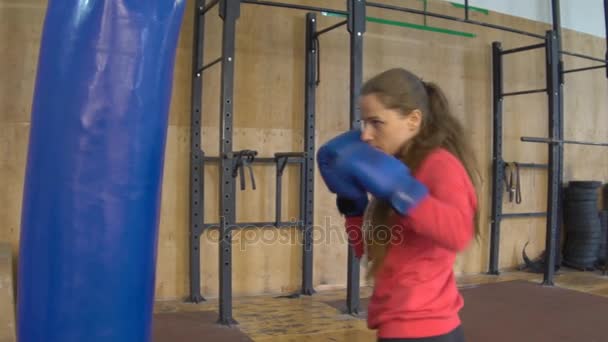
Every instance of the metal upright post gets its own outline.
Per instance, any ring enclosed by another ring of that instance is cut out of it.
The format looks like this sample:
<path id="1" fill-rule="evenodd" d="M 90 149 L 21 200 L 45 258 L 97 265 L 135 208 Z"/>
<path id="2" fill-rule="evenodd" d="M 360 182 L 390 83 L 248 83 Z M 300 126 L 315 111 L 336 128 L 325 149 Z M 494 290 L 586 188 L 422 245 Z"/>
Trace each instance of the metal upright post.
<path id="1" fill-rule="evenodd" d="M 233 115 L 234 68 L 235 60 L 235 36 L 236 22 L 240 14 L 240 0 L 220 0 L 219 7 L 220 16 L 223 21 L 221 73 L 220 128 L 220 137 L 219 141 L 220 153 L 220 192 L 219 205 L 220 229 L 219 258 L 219 284 L 220 290 L 219 297 L 219 323 L 227 325 L 238 323 L 232 317 L 232 250 L 231 246 L 232 236 L 231 230 L 235 223 L 235 198 L 236 192 L 235 181 L 232 175 L 233 165 L 232 135 Z"/>
<path id="2" fill-rule="evenodd" d="M 189 265 L 190 273 L 190 292 L 189 301 L 196 303 L 204 301 L 200 289 L 200 238 L 203 228 L 203 202 L 204 194 L 203 189 L 204 185 L 203 174 L 203 152 L 200 145 L 201 141 L 201 135 L 202 83 L 203 73 L 199 70 L 203 67 L 204 35 L 204 16 L 201 12 L 205 5 L 205 0 L 197 0 L 195 7 L 194 16 L 192 72 L 191 97 L 190 176 L 190 222 L 189 251 L 190 261 Z"/>
<path id="3" fill-rule="evenodd" d="M 552 0 L 552 25 L 556 38 L 556 47 L 558 63 L 557 65 L 558 71 L 558 85 L 557 89 L 558 95 L 557 123 L 558 127 L 557 132 L 557 139 L 562 140 L 564 139 L 564 75 L 564 65 L 561 52 L 562 50 L 561 17 L 560 0 Z M 564 168 L 564 145 L 558 143 L 558 169 L 556 181 L 559 185 L 557 195 L 558 204 L 557 205 L 557 212 L 561 214 L 563 206 L 563 192 L 562 188 Z M 556 238 L 561 237 L 561 228 L 562 224 L 561 215 L 557 218 Z"/>
<path id="4" fill-rule="evenodd" d="M 314 212 L 314 180 L 315 130 L 316 85 L 315 83 L 317 68 L 317 61 L 318 47 L 315 40 L 316 30 L 316 14 L 312 13 L 307 13 L 306 18 L 306 53 L 305 58 L 306 62 L 305 69 L 305 116 L 304 129 L 305 133 L 304 142 L 304 147 L 305 155 L 302 168 L 304 175 L 304 189 L 301 199 L 304 203 L 303 208 L 304 213 L 303 232 L 303 253 L 302 294 L 311 295 L 315 292 L 313 286 L 312 278 L 313 268 L 313 246 L 312 241 Z"/>
<path id="5" fill-rule="evenodd" d="M 502 215 L 503 177 L 504 169 L 504 162 L 502 156 L 503 130 L 503 118 L 502 114 L 503 106 L 503 81 L 502 50 L 500 42 L 493 42 L 492 47 L 493 92 L 493 166 L 492 199 L 492 210 L 490 244 L 490 253 L 489 274 L 498 275 L 498 267 L 500 240 L 500 227 Z"/>
<path id="6" fill-rule="evenodd" d="M 560 178 L 560 153 L 561 143 L 548 143 L 548 149 L 549 161 L 548 176 L 547 217 L 545 264 L 546 268 L 544 273 L 543 284 L 552 286 L 555 269 L 556 244 L 559 208 Z M 546 65 L 549 118 L 549 139 L 554 140 L 559 140 L 560 129 L 559 118 L 559 54 L 557 38 L 555 31 L 547 31 Z"/>
<path id="7" fill-rule="evenodd" d="M 350 113 L 351 130 L 359 126 L 360 114 L 357 103 L 362 81 L 363 34 L 365 33 L 365 13 L 366 7 L 365 0 L 347 0 L 348 16 L 348 31 L 350 35 Z M 347 272 L 347 310 L 349 314 L 359 314 L 360 299 L 359 295 L 360 287 L 360 266 L 359 261 L 355 256 L 353 248 L 349 245 L 348 251 Z"/>
<path id="8" fill-rule="evenodd" d="M 606 44 L 605 49 L 606 47 L 605 56 L 605 60 L 608 60 L 608 0 L 604 0 L 603 4 L 604 8 L 604 12 L 605 30 L 605 36 Z M 606 67 L 605 70 L 605 74 L 608 79 L 608 67 Z"/>

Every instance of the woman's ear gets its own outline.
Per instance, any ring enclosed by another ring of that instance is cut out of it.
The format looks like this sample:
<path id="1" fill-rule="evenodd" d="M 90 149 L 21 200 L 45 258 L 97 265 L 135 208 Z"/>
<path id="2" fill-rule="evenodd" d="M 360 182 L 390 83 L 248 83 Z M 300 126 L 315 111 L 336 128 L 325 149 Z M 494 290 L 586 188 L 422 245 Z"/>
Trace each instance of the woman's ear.
<path id="1" fill-rule="evenodd" d="M 420 110 L 416 109 L 415 109 L 408 114 L 408 127 L 413 131 L 415 131 L 419 129 L 421 125 L 422 121 L 422 114 Z"/>

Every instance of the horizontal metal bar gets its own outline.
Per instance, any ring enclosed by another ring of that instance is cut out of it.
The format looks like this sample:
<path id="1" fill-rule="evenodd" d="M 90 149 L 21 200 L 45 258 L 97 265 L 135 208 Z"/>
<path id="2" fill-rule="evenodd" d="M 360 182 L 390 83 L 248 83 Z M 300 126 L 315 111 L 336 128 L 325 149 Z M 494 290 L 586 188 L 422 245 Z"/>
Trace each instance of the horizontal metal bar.
<path id="1" fill-rule="evenodd" d="M 546 44 L 544 43 L 538 43 L 540 44 L 535 44 L 511 49 L 505 50 L 500 53 L 503 55 L 520 52 L 534 49 L 541 48 L 545 47 Z"/>
<path id="2" fill-rule="evenodd" d="M 544 89 L 538 89 L 522 91 L 513 92 L 507 93 L 503 93 L 502 96 L 504 97 L 511 96 L 528 94 L 537 93 L 546 92 L 546 88 Z"/>
<path id="3" fill-rule="evenodd" d="M 202 15 L 206 14 L 209 10 L 217 4 L 219 3 L 219 0 L 214 0 L 208 4 L 203 8 L 199 8 L 200 12 L 201 16 Z"/>
<path id="4" fill-rule="evenodd" d="M 280 153 L 275 153 L 275 158 L 283 157 L 287 157 L 291 158 L 296 157 L 300 158 L 299 157 L 303 158 L 306 157 L 306 153 L 304 152 L 278 152 Z"/>
<path id="5" fill-rule="evenodd" d="M 542 143 L 561 144 L 576 144 L 580 145 L 601 146 L 608 146 L 608 143 L 602 143 L 588 142 L 569 140 L 558 140 L 545 138 L 531 137 L 521 137 L 521 141 L 526 142 Z"/>
<path id="6" fill-rule="evenodd" d="M 582 58 L 586 59 L 600 62 L 605 63 L 607 63 L 608 61 L 604 59 L 599 58 L 586 55 L 562 50 L 560 53 L 566 55 Z"/>
<path id="7" fill-rule="evenodd" d="M 541 168 L 545 169 L 548 168 L 548 165 L 546 164 L 526 163 L 518 163 L 518 166 L 522 168 Z"/>
<path id="8" fill-rule="evenodd" d="M 332 30 L 348 23 L 348 20 L 345 20 L 330 26 L 324 29 L 317 32 L 314 36 L 317 37 Z"/>
<path id="9" fill-rule="evenodd" d="M 366 16 L 366 21 L 379 24 L 410 28 L 427 31 L 467 37 L 472 38 L 477 36 L 471 33 L 437 27 L 432 26 L 424 24 L 417 24 L 400 21 L 391 20 Z M 345 17 L 341 15 L 327 12 L 322 14 L 328 16 L 341 17 Z"/>
<path id="10" fill-rule="evenodd" d="M 603 143 L 587 142 L 579 141 L 565 140 L 561 143 L 568 144 L 584 145 L 595 146 L 608 146 L 608 143 Z"/>
<path id="11" fill-rule="evenodd" d="M 299 221 L 300 222 L 284 222 L 286 221 L 278 222 L 272 222 L 246 222 L 236 223 L 229 226 L 229 229 L 248 228 L 284 228 L 295 227 L 300 228 L 303 226 L 303 222 Z M 204 224 L 202 229 L 218 229 L 221 225 L 218 223 L 213 223 L 209 224 Z"/>
<path id="12" fill-rule="evenodd" d="M 433 17 L 454 21 L 487 27 L 519 34 L 541 39 L 544 40 L 546 39 L 545 35 L 542 35 L 501 26 L 487 23 L 464 19 L 456 17 L 439 14 L 431 12 L 427 12 L 419 10 L 384 4 L 371 2 L 366 2 L 367 6 L 398 11 L 428 16 Z"/>
<path id="13" fill-rule="evenodd" d="M 211 62 L 206 65 L 205 65 L 200 69 L 197 72 L 197 76 L 200 76 L 200 73 L 204 71 L 206 69 L 222 61 L 222 57 L 218 57 L 217 59 Z"/>
<path id="14" fill-rule="evenodd" d="M 317 7 L 300 5 L 284 3 L 280 3 L 276 2 L 259 0 L 241 0 L 241 3 L 245 3 L 252 4 L 269 6 L 285 8 L 294 9 L 304 10 L 309 11 L 326 12 L 330 12 L 344 14 L 348 14 L 348 12 L 343 10 L 338 10 L 326 8 Z"/>
<path id="15" fill-rule="evenodd" d="M 582 71 L 591 70 L 595 69 L 606 68 L 606 65 L 596 65 L 598 66 L 593 66 L 580 68 L 574 69 L 564 70 L 563 73 L 569 73 Z"/>
<path id="16" fill-rule="evenodd" d="M 503 218 L 508 218 L 527 217 L 543 217 L 547 216 L 547 213 L 545 212 L 531 212 L 527 213 L 504 213 L 500 216 Z"/>
<path id="17" fill-rule="evenodd" d="M 277 159 L 278 158 L 270 157 L 261 157 L 259 158 L 255 158 L 252 163 L 259 163 L 272 164 L 276 163 Z M 289 156 L 287 162 L 290 163 L 301 163 L 304 161 L 305 157 L 293 156 Z M 210 156 L 212 157 L 204 157 L 204 161 L 207 162 L 215 162 L 220 161 L 220 157 L 214 156 Z"/>
<path id="18" fill-rule="evenodd" d="M 506 163 L 510 163 L 508 164 L 516 163 L 518 167 L 523 168 L 548 168 L 548 166 L 547 164 L 529 163 L 511 162 L 503 162 Z"/>
<path id="19" fill-rule="evenodd" d="M 560 141 L 545 138 L 531 137 L 522 137 L 519 139 L 523 142 L 545 143 L 557 143 Z"/>

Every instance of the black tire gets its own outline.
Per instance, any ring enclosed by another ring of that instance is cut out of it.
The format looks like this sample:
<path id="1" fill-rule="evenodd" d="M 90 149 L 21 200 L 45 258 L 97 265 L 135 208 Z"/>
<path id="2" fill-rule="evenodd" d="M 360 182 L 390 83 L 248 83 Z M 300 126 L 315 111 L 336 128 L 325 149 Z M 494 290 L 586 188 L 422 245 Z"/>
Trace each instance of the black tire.
<path id="1" fill-rule="evenodd" d="M 597 189 L 602 186 L 602 182 L 600 181 L 571 181 L 567 184 L 569 184 L 568 188 L 578 188 L 593 189 Z"/>

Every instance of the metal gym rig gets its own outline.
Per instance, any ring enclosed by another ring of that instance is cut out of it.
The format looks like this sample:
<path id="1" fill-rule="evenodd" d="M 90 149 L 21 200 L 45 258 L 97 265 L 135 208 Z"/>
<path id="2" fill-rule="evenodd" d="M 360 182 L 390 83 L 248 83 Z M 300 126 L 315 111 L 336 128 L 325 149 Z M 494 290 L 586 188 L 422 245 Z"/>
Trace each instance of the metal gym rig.
<path id="1" fill-rule="evenodd" d="M 546 266 L 543 283 L 547 285 L 553 284 L 557 229 L 560 206 L 563 163 L 563 144 L 569 143 L 608 146 L 604 144 L 563 140 L 563 73 L 606 68 L 606 60 L 561 50 L 561 32 L 559 0 L 551 0 L 554 27 L 543 35 L 469 19 L 469 0 L 464 1 L 464 18 L 456 17 L 420 10 L 361 0 L 346 0 L 346 11 L 341 10 L 260 0 L 214 0 L 208 3 L 204 0 L 197 0 L 194 13 L 194 25 L 192 71 L 190 177 L 190 292 L 189 301 L 197 303 L 205 300 L 201 294 L 200 279 L 200 237 L 205 229 L 219 229 L 219 324 L 237 324 L 232 315 L 232 253 L 231 246 L 232 230 L 245 227 L 299 227 L 303 234 L 302 265 L 302 285 L 298 294 L 311 295 L 315 292 L 312 279 L 313 254 L 312 235 L 314 199 L 314 169 L 315 95 L 319 72 L 319 36 L 346 24 L 350 39 L 350 115 L 351 129 L 357 127 L 360 116 L 356 103 L 362 81 L 363 38 L 366 28 L 366 7 L 371 7 L 416 14 L 496 29 L 540 39 L 542 43 L 503 51 L 499 42 L 493 42 L 493 168 L 490 261 L 489 274 L 498 274 L 498 262 L 501 220 L 512 217 L 543 216 L 547 218 L 546 239 Z M 232 145 L 233 103 L 236 22 L 239 17 L 241 4 L 262 5 L 310 11 L 306 14 L 305 63 L 304 147 L 302 152 L 276 152 L 273 158 L 257 158 L 254 150 L 234 151 Z M 505 162 L 502 158 L 502 102 L 504 97 L 546 91 L 548 99 L 549 138 L 521 137 L 522 141 L 548 144 L 549 164 L 518 163 L 518 166 L 549 169 L 547 213 L 502 214 L 503 179 Z M 243 190 L 245 168 L 254 163 L 276 164 L 275 222 L 236 222 L 235 211 L 236 178 L 239 174 Z M 545 47 L 547 88 L 543 89 L 502 93 L 502 55 Z M 216 64 L 221 64 L 220 125 L 219 156 L 206 156 L 200 145 L 203 80 L 203 71 Z M 300 163 L 300 204 L 299 217 L 296 222 L 281 222 L 281 179 L 286 163 Z M 205 223 L 203 214 L 204 202 L 204 167 L 207 162 L 220 163 L 219 223 Z M 205 14 L 217 4 L 223 24 L 221 56 L 203 66 L 203 55 Z M 360 305 L 359 288 L 360 266 L 350 245 L 348 249 L 346 307 L 349 314 L 358 314 Z M 601 62 L 598 66 L 563 71 L 562 58 L 564 54 Z M 317 12 L 337 14 L 348 19 L 323 29 L 317 30 L 316 17 Z M 604 0 L 605 20 L 608 0 Z"/>

